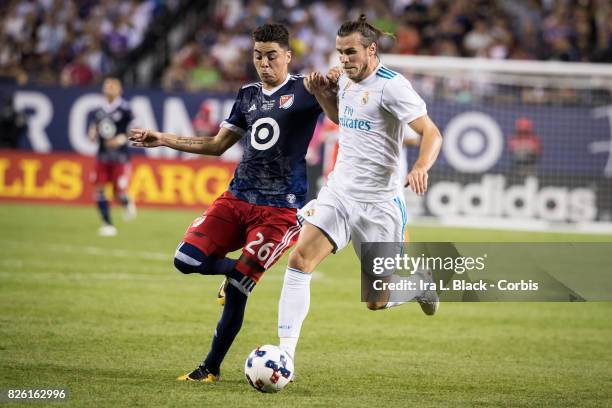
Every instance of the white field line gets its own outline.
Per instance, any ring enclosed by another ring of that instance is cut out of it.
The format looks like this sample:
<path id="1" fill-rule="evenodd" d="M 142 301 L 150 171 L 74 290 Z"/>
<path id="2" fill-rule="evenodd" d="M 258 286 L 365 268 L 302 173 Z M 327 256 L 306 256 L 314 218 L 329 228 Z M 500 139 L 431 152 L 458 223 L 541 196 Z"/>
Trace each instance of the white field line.
<path id="1" fill-rule="evenodd" d="M 43 272 L 23 270 L 18 272 L 0 270 L 0 280 L 35 281 L 124 281 L 145 281 L 152 282 L 161 281 L 166 282 L 177 281 L 177 277 L 168 274 L 168 276 L 150 275 L 127 273 L 79 273 Z"/>
<path id="2" fill-rule="evenodd" d="M 130 258 L 134 258 L 157 261 L 169 262 L 172 258 L 172 253 L 153 252 L 143 251 L 130 251 L 122 249 L 107 248 L 92 246 L 84 246 L 67 244 L 45 243 L 36 243 L 35 245 L 52 251 L 73 254 L 83 254 L 107 257 Z M 0 247 L 5 246 L 9 246 L 14 248 L 18 248 L 28 244 L 27 242 L 10 240 L 0 240 Z"/>
<path id="3" fill-rule="evenodd" d="M 86 258 L 82 258 L 78 260 L 68 259 L 65 264 L 63 261 L 55 261 L 49 262 L 43 259 L 39 258 L 19 259 L 21 258 L 6 258 L 0 260 L 0 270 L 7 272 L 15 271 L 15 273 L 22 273 L 19 269 L 25 269 L 33 273 L 54 271 L 66 275 L 79 273 L 82 271 L 88 271 L 92 273 L 98 273 L 105 274 L 126 272 L 147 275 L 165 274 L 168 271 L 173 271 L 178 273 L 169 261 L 166 266 L 158 263 L 152 265 L 140 263 L 129 265 L 129 272 L 128 268 L 120 265 L 114 265 L 113 267 L 105 266 L 103 262 L 92 262 Z"/>
<path id="4" fill-rule="evenodd" d="M 167 267 L 157 265 L 153 267 L 140 265 L 127 268 L 130 272 L 106 272 L 96 271 L 96 265 L 81 261 L 77 262 L 67 259 L 68 263 L 72 262 L 71 266 L 79 266 L 92 272 L 87 273 L 75 272 L 58 269 L 56 261 L 51 264 L 40 258 L 32 259 L 6 258 L 0 258 L 0 279 L 35 280 L 62 280 L 67 281 L 90 280 L 113 281 L 179 281 L 182 275 L 171 266 L 171 255 L 159 253 L 137 252 L 96 247 L 86 247 L 63 244 L 47 244 L 36 244 L 39 246 L 68 253 L 84 253 L 83 248 L 89 249 L 86 253 L 94 255 L 108 256 L 107 250 L 111 253 L 113 257 L 153 259 L 167 263 Z M 268 272 L 265 277 L 266 280 L 283 281 L 284 273 L 272 273 Z M 8 243 L 15 247 L 20 246 L 19 242 L 0 240 L 0 244 L 4 245 Z M 323 278 L 323 273 L 315 271 L 312 278 L 318 280 Z M 167 275 L 160 275 L 158 271 L 168 271 Z M 40 268 L 46 271 L 35 270 Z M 156 255 L 155 259 L 150 255 Z M 103 265 L 98 262 L 98 266 Z M 146 273 L 154 271 L 156 273 Z"/>
<path id="5" fill-rule="evenodd" d="M 180 283 L 182 280 L 179 272 L 173 273 L 170 270 L 167 276 L 163 276 L 152 274 L 118 273 L 107 273 L 95 272 L 91 273 L 59 272 L 42 272 L 23 269 L 18 271 L 13 271 L 3 270 L 0 266 L 0 280 L 35 281 L 129 281 L 152 282 L 171 282 Z M 263 278 L 266 280 L 279 281 L 283 281 L 284 277 L 280 274 L 272 274 Z M 312 279 L 317 280 L 324 278 L 324 274 L 320 272 L 313 272 Z"/>

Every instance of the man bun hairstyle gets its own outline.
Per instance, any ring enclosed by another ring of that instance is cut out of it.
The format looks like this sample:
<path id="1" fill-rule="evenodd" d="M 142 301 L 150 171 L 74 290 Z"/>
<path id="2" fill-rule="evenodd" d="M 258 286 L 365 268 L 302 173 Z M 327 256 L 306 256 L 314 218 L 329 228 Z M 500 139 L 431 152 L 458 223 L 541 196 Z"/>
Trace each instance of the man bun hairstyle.
<path id="1" fill-rule="evenodd" d="M 289 49 L 289 33 L 287 29 L 284 25 L 280 24 L 265 24 L 258 27 L 252 32 L 252 37 L 255 42 L 275 42 L 279 44 L 282 48 Z"/>
<path id="2" fill-rule="evenodd" d="M 340 37 L 345 37 L 357 32 L 361 34 L 361 42 L 364 47 L 368 47 L 370 44 L 374 43 L 378 44 L 380 37 L 385 36 L 393 36 L 388 33 L 382 31 L 371 25 L 367 22 L 367 18 L 365 14 L 360 14 L 360 15 L 357 21 L 348 21 L 343 23 L 340 27 L 336 35 Z"/>

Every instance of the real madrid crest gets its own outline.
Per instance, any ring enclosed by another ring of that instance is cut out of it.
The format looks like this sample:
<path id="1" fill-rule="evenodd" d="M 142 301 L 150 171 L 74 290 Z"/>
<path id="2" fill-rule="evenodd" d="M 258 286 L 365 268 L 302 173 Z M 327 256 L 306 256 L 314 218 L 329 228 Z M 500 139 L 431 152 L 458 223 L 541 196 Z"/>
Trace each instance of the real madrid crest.
<path id="1" fill-rule="evenodd" d="M 369 95 L 368 91 L 365 91 L 362 96 L 361 101 L 362 105 L 363 105 L 367 104 L 369 96 Z"/>

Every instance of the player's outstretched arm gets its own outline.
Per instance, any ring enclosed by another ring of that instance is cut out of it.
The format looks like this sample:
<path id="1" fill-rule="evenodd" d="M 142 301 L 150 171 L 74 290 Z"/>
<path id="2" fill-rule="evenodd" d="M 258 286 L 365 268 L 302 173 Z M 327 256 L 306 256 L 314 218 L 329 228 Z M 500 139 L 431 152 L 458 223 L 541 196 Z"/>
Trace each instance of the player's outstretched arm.
<path id="1" fill-rule="evenodd" d="M 338 116 L 337 93 L 337 87 L 336 82 L 339 75 L 335 76 L 329 75 L 325 76 L 318 72 L 312 72 L 305 78 L 304 83 L 306 90 L 315 96 L 316 99 L 328 118 L 337 124 L 339 123 Z"/>
<path id="2" fill-rule="evenodd" d="M 419 155 L 413 167 L 407 177 L 407 183 L 412 191 L 418 195 L 422 195 L 426 192 L 428 185 L 428 170 L 432 167 L 436 160 L 442 144 L 442 137 L 439 130 L 427 114 L 409 123 L 410 127 L 421 136 L 421 143 Z"/>
<path id="3" fill-rule="evenodd" d="M 116 135 L 112 138 L 106 141 L 105 140 L 107 148 L 116 149 L 120 147 L 121 147 L 127 143 L 128 143 L 128 139 L 125 133 L 121 133 Z"/>
<path id="4" fill-rule="evenodd" d="M 215 137 L 203 136 L 186 137 L 169 133 L 160 132 L 148 129 L 135 128 L 130 130 L 130 134 L 129 139 L 134 147 L 141 147 L 150 148 L 164 146 L 177 150 L 197 154 L 218 156 L 222 154 L 240 139 L 240 135 L 226 128 L 221 128 Z"/>

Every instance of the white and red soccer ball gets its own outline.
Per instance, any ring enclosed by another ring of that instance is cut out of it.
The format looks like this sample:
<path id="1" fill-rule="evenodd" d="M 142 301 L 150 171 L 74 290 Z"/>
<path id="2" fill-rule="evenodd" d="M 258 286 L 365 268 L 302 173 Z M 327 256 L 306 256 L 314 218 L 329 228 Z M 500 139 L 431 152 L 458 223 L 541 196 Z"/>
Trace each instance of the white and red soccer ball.
<path id="1" fill-rule="evenodd" d="M 289 355 L 276 346 L 272 345 L 263 345 L 252 351 L 245 361 L 245 375 L 247 380 L 251 386 L 261 392 L 274 393 L 281 390 L 293 379 L 294 371 L 294 367 L 293 362 Z"/>

